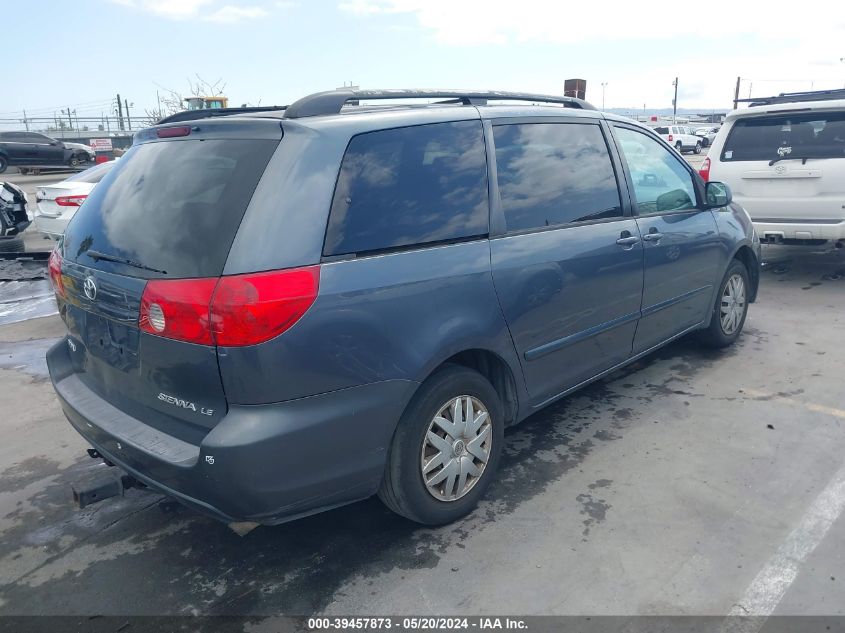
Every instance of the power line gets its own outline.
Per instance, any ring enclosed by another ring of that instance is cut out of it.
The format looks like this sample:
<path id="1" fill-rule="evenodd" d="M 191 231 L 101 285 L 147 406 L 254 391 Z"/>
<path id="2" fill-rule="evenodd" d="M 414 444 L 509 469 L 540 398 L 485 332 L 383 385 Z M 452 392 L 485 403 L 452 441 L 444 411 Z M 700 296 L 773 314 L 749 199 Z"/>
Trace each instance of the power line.
<path id="1" fill-rule="evenodd" d="M 54 110 L 58 110 L 69 106 L 65 104 L 56 106 L 35 108 L 25 107 L 28 113 L 52 112 Z M 113 99 L 106 99 L 108 100 L 96 101 L 92 101 L 74 104 L 70 104 L 70 107 L 75 107 L 86 106 L 93 107 L 110 103 Z M 9 114 L 13 114 L 21 112 L 25 108 L 0 112 L 0 115 Z"/>

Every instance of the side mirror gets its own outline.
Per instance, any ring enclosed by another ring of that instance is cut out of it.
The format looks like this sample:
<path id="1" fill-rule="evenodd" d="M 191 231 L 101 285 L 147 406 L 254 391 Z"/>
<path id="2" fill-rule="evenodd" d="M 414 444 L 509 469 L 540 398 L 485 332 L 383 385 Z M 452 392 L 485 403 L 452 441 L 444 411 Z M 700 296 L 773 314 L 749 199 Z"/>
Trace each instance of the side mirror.
<path id="1" fill-rule="evenodd" d="M 709 209 L 726 207 L 732 200 L 732 194 L 730 188 L 724 183 L 716 181 L 710 181 L 705 184 L 705 206 Z"/>
<path id="2" fill-rule="evenodd" d="M 59 142 L 54 140 L 49 143 L 49 145 L 54 146 L 58 146 L 59 144 Z"/>

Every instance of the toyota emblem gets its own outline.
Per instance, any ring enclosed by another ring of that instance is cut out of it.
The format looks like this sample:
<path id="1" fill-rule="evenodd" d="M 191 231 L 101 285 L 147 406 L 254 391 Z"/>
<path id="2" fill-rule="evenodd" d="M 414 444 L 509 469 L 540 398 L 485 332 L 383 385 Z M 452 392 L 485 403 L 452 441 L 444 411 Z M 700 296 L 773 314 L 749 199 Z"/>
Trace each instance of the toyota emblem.
<path id="1" fill-rule="evenodd" d="M 83 286 L 84 293 L 87 298 L 92 301 L 96 300 L 97 290 L 97 286 L 95 280 L 90 276 L 85 279 Z"/>

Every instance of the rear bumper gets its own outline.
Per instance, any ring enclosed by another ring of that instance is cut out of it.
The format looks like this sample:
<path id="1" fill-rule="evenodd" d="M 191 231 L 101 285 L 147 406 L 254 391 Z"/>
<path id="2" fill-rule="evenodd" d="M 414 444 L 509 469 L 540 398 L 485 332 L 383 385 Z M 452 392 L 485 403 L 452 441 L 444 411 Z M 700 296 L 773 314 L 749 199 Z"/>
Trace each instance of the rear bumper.
<path id="1" fill-rule="evenodd" d="M 49 350 L 47 357 L 51 378 L 65 414 L 74 428 L 95 448 L 110 461 L 145 484 L 204 513 L 224 521 L 253 521 L 272 525 L 374 495 L 381 480 L 387 451 L 396 423 L 417 383 L 401 380 L 384 381 L 276 404 L 231 406 L 227 414 L 197 446 L 165 434 L 119 411 L 86 387 L 78 374 L 72 373 L 66 341 L 62 340 Z"/>
<path id="2" fill-rule="evenodd" d="M 753 219 L 755 229 L 761 240 L 765 242 L 767 238 L 776 237 L 789 240 L 830 240 L 837 241 L 845 238 L 845 221 L 839 220 L 810 220 L 800 219 L 790 220 L 765 218 Z"/>
<path id="3" fill-rule="evenodd" d="M 36 214 L 34 221 L 36 229 L 38 232 L 51 238 L 57 240 L 62 236 L 69 220 L 60 216 L 58 217 L 51 217 Z"/>

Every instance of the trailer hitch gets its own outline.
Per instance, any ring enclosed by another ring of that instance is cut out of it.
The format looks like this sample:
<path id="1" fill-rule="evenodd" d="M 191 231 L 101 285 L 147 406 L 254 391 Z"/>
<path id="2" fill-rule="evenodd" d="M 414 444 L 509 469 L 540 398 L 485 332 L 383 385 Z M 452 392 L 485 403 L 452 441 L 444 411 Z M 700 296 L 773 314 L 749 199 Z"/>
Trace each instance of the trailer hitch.
<path id="1" fill-rule="evenodd" d="M 110 470 L 109 472 L 101 473 L 87 480 L 72 485 L 73 501 L 81 509 L 108 498 L 116 496 L 124 496 L 126 490 L 135 487 L 143 487 L 143 484 L 128 474 Z"/>

